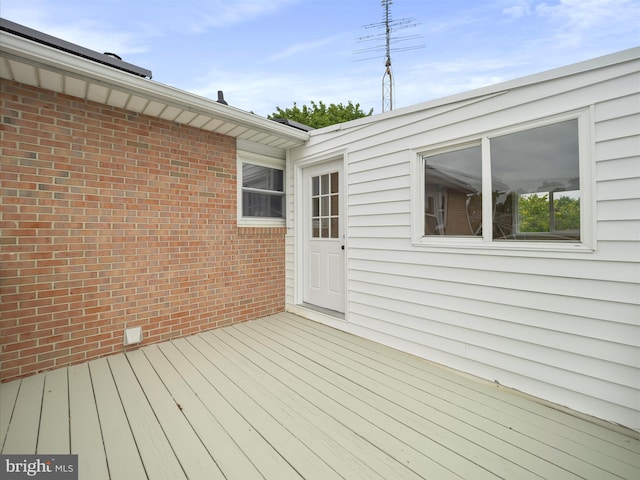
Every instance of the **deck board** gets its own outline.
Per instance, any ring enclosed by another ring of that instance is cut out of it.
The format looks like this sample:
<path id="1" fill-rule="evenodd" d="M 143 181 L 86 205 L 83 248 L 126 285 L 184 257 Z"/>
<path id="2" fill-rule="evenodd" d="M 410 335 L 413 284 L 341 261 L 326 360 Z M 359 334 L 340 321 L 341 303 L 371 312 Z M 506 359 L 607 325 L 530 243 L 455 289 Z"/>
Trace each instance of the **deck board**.
<path id="1" fill-rule="evenodd" d="M 200 400 L 189 384 L 183 379 L 167 357 L 165 351 L 176 348 L 169 344 L 165 344 L 157 348 L 146 350 L 147 359 L 164 371 L 162 377 L 165 385 L 187 420 L 201 441 L 216 460 L 221 471 L 226 479 L 244 479 L 248 480 L 262 478 L 259 472 L 248 459 L 212 413 Z"/>
<path id="2" fill-rule="evenodd" d="M 416 430 L 416 425 L 411 418 L 403 418 L 404 409 L 398 405 L 384 400 L 376 393 L 356 385 L 350 380 L 305 356 L 308 352 L 299 353 L 291 349 L 274 347 L 290 361 L 290 365 L 295 365 L 294 370 L 300 377 L 308 379 L 312 387 L 327 394 L 330 399 L 335 399 L 348 410 L 344 412 L 332 410 L 337 416 L 341 413 L 352 423 L 360 423 L 357 418 L 348 418 L 351 415 L 356 415 L 373 425 L 384 429 L 384 433 L 403 441 L 408 446 L 404 455 L 411 455 L 414 446 L 419 448 L 418 454 L 422 456 L 412 464 L 412 468 L 424 468 L 441 478 L 464 478 L 465 474 L 475 473 L 476 478 L 484 478 L 485 471 L 478 471 L 477 466 L 444 447 Z M 271 349 L 279 338 L 274 332 L 272 339 L 268 330 L 253 328 L 256 337 L 261 338 L 263 346 L 267 344 L 267 339 L 272 340 Z M 455 470 L 459 470 L 458 474 L 444 467 L 447 461 L 458 464 Z M 319 408 L 330 409 L 331 401 L 325 399 L 327 403 L 319 402 Z M 377 435 L 369 441 L 381 442 L 385 440 Z M 400 461 L 408 461 L 407 457 Z M 266 346 L 261 352 L 266 351 Z"/>
<path id="3" fill-rule="evenodd" d="M 69 454 L 71 449 L 70 440 L 70 428 L 67 369 L 58 369 L 46 373 L 45 377 L 41 416 L 37 446 L 37 453 L 50 454 Z"/>
<path id="4" fill-rule="evenodd" d="M 268 440 L 304 478 L 330 479 L 339 477 L 338 473 L 323 461 L 320 453 L 305 442 L 300 436 L 305 436 L 305 431 L 308 427 L 308 421 L 298 425 L 297 420 L 303 420 L 297 416 L 297 412 L 292 412 L 282 407 L 279 401 L 268 395 L 257 398 L 253 397 L 258 393 L 251 384 L 254 380 L 250 378 L 245 378 L 208 342 L 201 336 L 189 339 L 189 342 L 207 362 L 210 367 L 206 375 L 221 387 L 245 418 L 260 432 L 265 436 L 268 431 Z M 261 390 L 261 394 L 267 393 Z"/>
<path id="5" fill-rule="evenodd" d="M 640 434 L 555 408 L 496 385 L 473 378 L 355 336 L 288 314 L 276 315 L 33 376 L 0 385 L 0 444 L 3 453 L 77 453 L 81 479 L 298 479 L 492 479 L 496 478 L 541 479 L 640 479 Z"/>
<path id="6" fill-rule="evenodd" d="M 16 380 L 0 386 L 0 451 L 3 451 L 7 433 L 11 421 L 15 406 L 17 397 L 21 383 L 21 380 Z"/>
<path id="7" fill-rule="evenodd" d="M 452 389 L 456 394 L 461 394 L 476 401 L 485 401 L 490 406 L 496 406 L 496 401 L 501 409 L 512 407 L 513 411 L 518 413 L 522 411 L 535 414 L 540 419 L 547 419 L 563 427 L 571 427 L 565 433 L 571 432 L 571 435 L 582 432 L 585 436 L 599 441 L 608 442 L 617 447 L 629 450 L 630 445 L 625 436 L 619 434 L 615 431 L 567 414 L 561 410 L 551 408 L 536 402 L 532 402 L 525 396 L 513 395 L 513 391 L 500 389 L 498 385 L 494 388 L 488 389 L 474 378 L 470 378 L 464 375 L 451 375 L 449 370 L 438 365 L 432 367 L 430 363 L 412 355 L 398 355 L 397 351 L 389 347 L 383 346 L 354 335 L 347 335 L 335 329 L 328 329 L 315 322 L 300 322 L 295 315 L 285 313 L 273 318 L 287 323 L 305 331 L 350 350 L 355 348 L 369 358 L 375 359 L 380 357 L 399 366 L 402 370 L 410 368 L 415 376 L 427 378 L 431 382 L 440 384 Z M 484 394 L 476 397 L 476 391 Z M 470 392 L 465 395 L 465 391 Z"/>
<path id="8" fill-rule="evenodd" d="M 3 453 L 12 454 L 35 454 L 39 427 L 44 384 L 44 375 L 38 375 L 36 376 L 28 377 L 20 381 L 20 387 L 16 397 L 16 401 L 3 448 Z"/>
<path id="9" fill-rule="evenodd" d="M 412 375 L 407 380 L 414 384 L 416 378 L 426 381 L 432 393 L 439 391 L 441 396 L 453 404 L 462 405 L 478 414 L 489 418 L 498 423 L 537 439 L 542 439 L 555 449 L 568 449 L 572 454 L 581 456 L 588 461 L 612 462 L 619 467 L 624 464 L 638 467 L 640 463 L 640 452 L 637 448 L 637 443 L 611 429 L 584 420 L 557 409 L 546 406 L 493 385 L 488 387 L 474 379 L 468 379 L 461 375 L 452 375 L 440 366 L 431 367 L 422 359 L 410 355 L 398 356 L 394 350 L 374 344 L 356 336 L 335 335 L 335 331 L 330 329 L 318 329 L 316 324 L 309 322 L 297 322 L 294 316 L 289 324 L 326 340 L 331 344 L 339 345 L 349 352 L 356 351 L 367 357 L 366 363 L 383 358 L 385 362 L 396 367 L 398 371 Z M 278 318 L 286 320 L 286 314 Z"/>
<path id="10" fill-rule="evenodd" d="M 247 350 L 245 354 L 257 364 L 264 364 L 281 383 L 288 385 L 307 399 L 317 408 L 322 410 L 364 438 L 416 473 L 427 470 L 442 479 L 459 477 L 430 459 L 427 455 L 415 449 L 412 445 L 423 445 L 426 439 L 412 429 L 392 420 L 389 416 L 361 401 L 356 397 L 345 392 L 307 369 L 300 369 L 304 362 L 298 358 L 299 363 L 286 356 L 287 350 L 275 348 L 253 329 L 225 330 L 229 335 L 246 345 Z"/>
<path id="11" fill-rule="evenodd" d="M 440 448 L 434 451 L 435 444 L 424 450 L 434 454 L 434 460 L 440 460 L 444 467 L 455 472 L 464 479 L 471 475 L 475 478 L 537 478 L 536 474 L 514 463 L 514 459 L 505 457 L 494 452 L 496 445 L 487 446 L 484 441 L 474 439 L 479 436 L 472 426 L 465 424 L 455 417 L 436 409 L 425 402 L 425 398 L 416 398 L 411 385 L 401 384 L 388 377 L 381 377 L 380 373 L 366 365 L 350 360 L 351 354 L 347 349 L 341 353 L 335 351 L 327 355 L 330 345 L 318 343 L 302 336 L 296 336 L 294 332 L 288 332 L 281 340 L 292 350 L 296 351 L 336 374 L 331 378 L 338 378 L 339 383 L 345 388 L 351 389 L 358 397 L 375 406 L 378 410 L 391 413 L 396 420 L 416 430 L 434 441 Z M 278 335 L 278 327 L 269 332 L 273 336 Z M 267 335 L 267 328 L 261 329 L 262 333 Z M 318 370 L 317 376 L 324 375 Z M 464 455 L 460 455 L 459 451 L 465 451 Z"/>
<path id="12" fill-rule="evenodd" d="M 373 370 L 376 375 L 370 374 L 371 379 L 383 375 L 387 377 L 384 383 L 394 389 L 398 390 L 408 386 L 403 393 L 415 399 L 424 399 L 430 406 L 455 418 L 454 422 L 459 421 L 474 427 L 472 431 L 463 426 L 459 427 L 457 431 L 466 432 L 465 437 L 471 440 L 485 437 L 487 442 L 499 442 L 491 449 L 503 452 L 509 459 L 514 460 L 521 466 L 528 466 L 529 470 L 538 474 L 542 473 L 550 477 L 557 476 L 569 478 L 574 474 L 579 478 L 592 472 L 594 468 L 600 469 L 599 478 L 617 478 L 607 470 L 622 471 L 631 476 L 634 469 L 629 469 L 625 463 L 610 458 L 595 449 L 586 450 L 584 445 L 578 444 L 567 438 L 555 437 L 553 433 L 554 425 L 550 423 L 541 428 L 532 423 L 527 424 L 518 419 L 526 416 L 522 410 L 517 415 L 510 418 L 504 414 L 502 409 L 483 407 L 479 398 L 492 389 L 479 390 L 480 386 L 476 383 L 473 398 L 467 399 L 461 395 L 451 396 L 450 391 L 441 388 L 429 381 L 425 381 L 398 368 L 394 368 L 386 363 L 367 357 L 366 363 L 354 348 L 339 350 L 335 348 L 335 341 L 323 344 L 321 339 L 314 338 L 304 348 L 331 349 L 338 355 L 343 355 L 348 359 L 346 364 L 353 362 L 349 367 L 362 372 Z M 428 418 L 443 418 L 438 415 L 429 414 Z M 536 416 L 535 421 L 540 423 L 540 417 Z M 538 458 L 544 458 L 544 463 L 539 462 Z M 363 367 L 355 367 L 356 362 Z M 284 328 L 281 324 L 277 330 Z"/>
<path id="13" fill-rule="evenodd" d="M 165 434 L 157 420 L 156 416 L 142 388 L 130 367 L 126 355 L 116 355 L 108 358 L 114 380 L 119 392 L 136 444 L 148 478 L 152 480 L 186 480 L 186 476 Z"/>
<path id="14" fill-rule="evenodd" d="M 84 477 L 98 480 L 109 479 L 109 475 L 100 422 L 97 410 L 95 397 L 88 363 L 68 367 L 69 395 L 70 423 L 71 452 L 78 455 L 78 469 Z"/>
<path id="15" fill-rule="evenodd" d="M 214 377 L 206 376 L 207 368 L 205 364 L 200 364 L 204 372 L 199 371 L 189 359 L 193 359 L 196 363 L 200 363 L 201 359 L 197 357 L 197 352 L 184 342 L 180 350 L 173 344 L 161 345 L 162 351 L 178 370 L 194 392 L 210 412 L 214 412 L 217 419 L 236 444 L 240 447 L 251 463 L 267 478 L 276 478 L 286 480 L 297 480 L 301 478 L 296 472 L 239 412 L 234 404 L 217 389 L 221 387 L 220 383 L 213 381 Z"/>
<path id="16" fill-rule="evenodd" d="M 152 365 L 142 349 L 127 354 L 130 363 L 157 417 L 159 422 L 189 479 L 200 480 L 212 480 L 224 478 L 219 468 L 183 414 L 178 405 L 164 385 L 162 379 L 164 372 L 161 365 Z M 155 344 L 145 350 L 154 350 L 158 348 Z"/>
<path id="17" fill-rule="evenodd" d="M 337 471 L 345 471 L 350 478 L 372 479 L 377 478 L 404 478 L 408 480 L 419 478 L 415 474 L 383 452 L 378 450 L 370 443 L 317 407 L 293 388 L 273 375 L 273 366 L 263 369 L 238 352 L 244 348 L 239 342 L 233 342 L 226 330 L 218 330 L 204 336 L 205 340 L 212 338 L 212 342 L 234 367 L 239 367 L 244 373 L 243 388 L 254 396 L 262 398 L 270 397 L 270 413 L 277 412 L 281 421 L 303 441 Z M 234 345 L 229 345 L 230 340 Z"/>
<path id="18" fill-rule="evenodd" d="M 89 362 L 90 371 L 95 394 L 96 404 L 101 426 L 102 436 L 111 480 L 144 479 L 146 475 L 135 441 L 108 363 L 107 358 L 103 358 Z"/>

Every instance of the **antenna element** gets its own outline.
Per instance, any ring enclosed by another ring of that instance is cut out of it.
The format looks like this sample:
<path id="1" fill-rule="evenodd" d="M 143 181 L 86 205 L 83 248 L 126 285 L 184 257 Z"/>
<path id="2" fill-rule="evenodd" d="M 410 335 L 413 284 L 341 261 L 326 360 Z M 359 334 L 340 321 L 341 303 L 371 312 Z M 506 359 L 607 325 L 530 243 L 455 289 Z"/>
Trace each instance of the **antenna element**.
<path id="1" fill-rule="evenodd" d="M 383 18 L 381 22 L 363 26 L 365 29 L 378 28 L 384 28 L 384 34 L 375 34 L 357 38 L 358 42 L 378 40 L 384 35 L 385 41 L 384 46 L 378 45 L 373 47 L 356 50 L 354 53 L 358 54 L 384 52 L 385 64 L 384 62 L 385 70 L 382 79 L 382 112 L 393 110 L 394 94 L 394 80 L 392 69 L 391 52 L 403 51 L 424 48 L 424 46 L 392 47 L 392 44 L 422 37 L 419 35 L 411 35 L 392 38 L 392 32 L 396 30 L 416 27 L 415 18 L 405 18 L 398 20 L 393 20 L 390 9 L 393 0 L 381 0 L 381 4 L 383 8 Z M 365 59 L 381 58 L 377 55 L 372 57 L 368 57 Z"/>

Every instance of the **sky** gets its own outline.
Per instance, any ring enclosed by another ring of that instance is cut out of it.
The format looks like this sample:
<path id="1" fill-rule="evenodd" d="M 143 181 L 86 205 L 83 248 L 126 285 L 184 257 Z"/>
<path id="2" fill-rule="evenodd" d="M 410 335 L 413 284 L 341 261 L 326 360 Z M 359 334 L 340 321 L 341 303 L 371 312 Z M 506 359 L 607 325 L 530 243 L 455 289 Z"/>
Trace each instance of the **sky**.
<path id="1" fill-rule="evenodd" d="M 265 117 L 281 109 L 322 101 L 326 104 L 354 102 L 366 111 L 382 112 L 382 78 L 385 70 L 384 52 L 356 53 L 360 50 L 385 46 L 381 0 L 0 0 L 0 17 L 100 52 L 115 52 L 125 61 L 153 71 L 153 80 L 215 100 L 220 89 L 229 104 Z M 393 0 L 390 9 L 393 22 L 391 52 L 395 109 L 640 46 L 640 0 Z"/>

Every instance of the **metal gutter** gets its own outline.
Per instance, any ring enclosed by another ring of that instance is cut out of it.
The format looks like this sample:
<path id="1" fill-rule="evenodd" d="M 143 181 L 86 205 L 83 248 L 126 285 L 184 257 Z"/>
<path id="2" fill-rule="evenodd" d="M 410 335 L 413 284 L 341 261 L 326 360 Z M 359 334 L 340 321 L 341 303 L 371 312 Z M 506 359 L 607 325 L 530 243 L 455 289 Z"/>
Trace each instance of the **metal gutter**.
<path id="1" fill-rule="evenodd" d="M 97 84 L 150 99 L 188 111 L 212 116 L 220 120 L 289 140 L 301 145 L 309 139 L 309 133 L 276 122 L 249 112 L 203 97 L 139 76 L 126 73 L 121 70 L 88 59 L 8 32 L 3 32 L 0 44 L 0 54 L 4 57 Z"/>
<path id="2" fill-rule="evenodd" d="M 44 33 L 10 21 L 5 19 L 0 18 L 0 31 L 8 32 L 44 45 L 82 57 L 144 78 L 152 78 L 152 72 L 149 70 L 118 59 L 110 55 L 100 53 Z"/>

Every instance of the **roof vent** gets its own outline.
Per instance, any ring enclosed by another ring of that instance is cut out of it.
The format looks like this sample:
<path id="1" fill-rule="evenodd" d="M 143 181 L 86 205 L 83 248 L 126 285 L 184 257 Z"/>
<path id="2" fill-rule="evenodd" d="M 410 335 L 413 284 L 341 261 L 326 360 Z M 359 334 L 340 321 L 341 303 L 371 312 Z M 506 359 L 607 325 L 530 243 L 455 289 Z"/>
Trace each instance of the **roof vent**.
<path id="1" fill-rule="evenodd" d="M 224 105 L 228 105 L 228 103 L 224 98 L 224 94 L 222 90 L 219 90 L 217 93 L 218 97 L 217 102 L 222 104 Z"/>
<path id="2" fill-rule="evenodd" d="M 118 55 L 114 53 L 108 52 L 104 52 L 104 55 L 114 58 L 118 60 L 122 60 L 122 58 Z"/>

